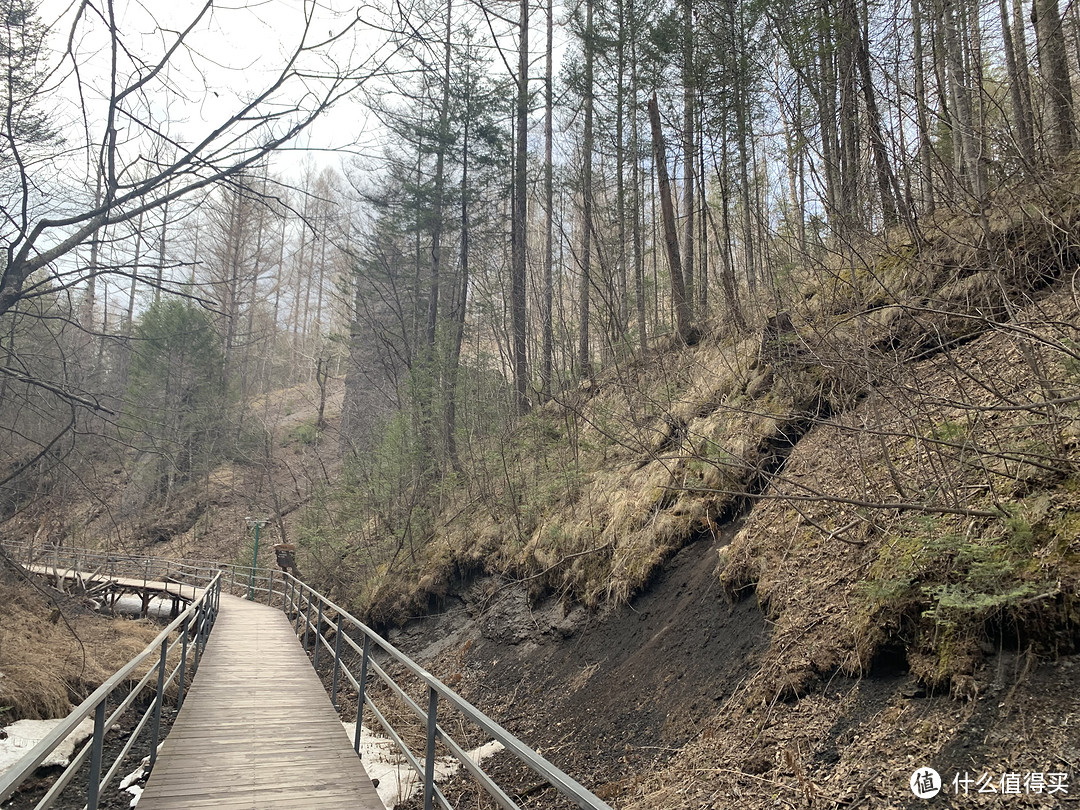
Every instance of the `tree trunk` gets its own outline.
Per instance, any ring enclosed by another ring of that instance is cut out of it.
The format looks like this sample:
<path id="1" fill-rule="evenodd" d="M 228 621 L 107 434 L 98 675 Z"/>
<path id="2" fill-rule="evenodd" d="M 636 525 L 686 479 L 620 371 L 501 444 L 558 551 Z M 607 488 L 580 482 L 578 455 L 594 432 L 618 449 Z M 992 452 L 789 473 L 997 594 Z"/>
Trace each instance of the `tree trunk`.
<path id="1" fill-rule="evenodd" d="M 696 90 L 693 39 L 693 0 L 683 0 L 683 136 L 682 140 L 683 154 L 683 192 L 684 222 L 682 258 L 688 308 L 693 315 L 695 263 L 695 209 L 696 205 L 695 158 L 695 102 Z"/>
<path id="2" fill-rule="evenodd" d="M 632 158 L 631 180 L 632 194 L 632 232 L 635 290 L 638 325 L 639 350 L 643 356 L 647 350 L 647 326 L 644 275 L 645 274 L 643 240 L 642 205 L 640 161 L 640 147 L 638 113 L 638 84 L 636 39 L 631 37 L 630 90 L 630 119 L 631 135 L 630 150 Z"/>
<path id="3" fill-rule="evenodd" d="M 839 150 L 836 120 L 836 82 L 829 25 L 822 23 L 819 27 L 817 46 L 819 81 L 819 123 L 822 157 L 824 168 L 826 217 L 834 229 L 841 217 L 841 206 L 839 200 L 840 185 L 838 177 L 839 163 Z M 829 0 L 822 0 L 822 20 L 829 20 L 831 15 Z"/>
<path id="4" fill-rule="evenodd" d="M 1047 132 L 1051 158 L 1056 161 L 1063 159 L 1072 151 L 1075 142 L 1072 108 L 1072 95 L 1065 41 L 1057 0 L 1032 0 L 1032 19 L 1035 29 L 1040 68 L 1043 78 L 1048 113 L 1044 126 Z"/>
<path id="5" fill-rule="evenodd" d="M 528 0 L 521 0 L 519 26 L 519 54 L 516 111 L 516 152 L 514 180 L 514 198 L 511 285 L 512 357 L 517 411 L 523 415 L 528 409 L 526 346 L 526 244 L 527 196 L 526 179 L 528 104 L 528 76 L 529 54 L 528 46 L 529 6 Z"/>
<path id="6" fill-rule="evenodd" d="M 583 205 L 583 223 L 581 263 L 581 275 L 579 291 L 579 335 L 578 358 L 579 373 L 584 377 L 591 377 L 590 339 L 589 328 L 591 280 L 592 196 L 593 151 L 594 141 L 593 123 L 594 113 L 594 55 L 593 0 L 586 0 L 586 23 L 584 49 L 584 116 L 582 189 Z"/>
<path id="7" fill-rule="evenodd" d="M 440 290 L 441 258 L 441 241 L 443 226 L 443 213 L 445 190 L 445 159 L 447 144 L 449 140 L 449 124 L 452 5 L 452 0 L 447 1 L 446 12 L 443 70 L 438 127 L 436 138 L 436 161 L 434 183 L 434 193 L 431 212 L 432 228 L 430 255 L 430 278 L 425 336 L 426 362 L 429 366 L 434 364 Z M 429 367 L 429 374 L 435 370 Z"/>
<path id="8" fill-rule="evenodd" d="M 469 144 L 470 110 L 467 103 L 466 114 L 463 119 L 462 173 L 460 191 L 460 224 L 461 228 L 459 261 L 460 265 L 460 280 L 451 320 L 452 338 L 447 366 L 446 403 L 444 413 L 444 424 L 448 455 L 454 472 L 462 473 L 462 468 L 456 442 L 456 406 L 458 373 L 466 318 L 469 277 L 469 188 L 468 184 L 469 170 Z M 471 83 L 467 79 L 466 86 Z"/>
<path id="9" fill-rule="evenodd" d="M 962 46 L 956 27 L 956 19 L 953 0 L 944 0 L 943 18 L 946 56 L 948 61 L 950 85 L 955 115 L 953 129 L 954 138 L 959 134 L 961 169 L 969 184 L 971 194 L 979 201 L 984 200 L 985 190 L 974 130 L 973 110 L 967 74 L 964 65 Z"/>
<path id="10" fill-rule="evenodd" d="M 886 227 L 901 221 L 908 225 L 909 231 L 914 234 L 907 207 L 891 165 L 881 126 L 881 117 L 877 105 L 866 41 L 860 32 L 856 45 L 856 51 L 862 83 L 864 102 L 866 110 L 866 124 L 869 132 L 875 164 L 878 188 Z"/>
<path id="11" fill-rule="evenodd" d="M 624 0 L 617 0 L 618 27 L 617 80 L 615 117 L 616 121 L 616 209 L 618 236 L 617 263 L 614 294 L 616 300 L 613 307 L 614 321 L 612 332 L 612 346 L 622 344 L 627 328 L 627 290 L 626 209 L 625 190 L 626 156 L 625 131 L 626 107 L 625 77 L 626 69 L 626 26 Z"/>
<path id="12" fill-rule="evenodd" d="M 553 0 L 547 0 L 547 27 L 545 81 L 545 122 L 544 126 L 545 150 L 544 178 L 545 216 L 545 236 L 543 288 L 541 302 L 542 353 L 541 362 L 541 393 L 545 399 L 550 397 L 552 392 L 553 355 L 553 251 L 554 227 L 553 204 L 553 79 L 554 13 Z"/>
<path id="13" fill-rule="evenodd" d="M 1020 81 L 1015 46 L 1007 0 L 999 0 L 999 8 L 1006 65 L 1009 82 L 1010 100 L 1015 128 L 1017 151 L 1027 172 L 1031 171 L 1035 164 L 1034 143 L 1030 120 L 1025 109 L 1022 86 Z"/>
<path id="14" fill-rule="evenodd" d="M 1023 5 L 1023 0 L 1013 0 L 1012 11 L 1012 21 L 1013 49 L 1016 59 L 1017 79 L 1019 83 L 1021 100 L 1028 132 L 1031 138 L 1031 153 L 1033 157 L 1033 167 L 1038 159 L 1038 154 L 1034 146 L 1035 122 L 1032 100 L 1030 70 L 1029 70 L 1026 28 Z"/>
<path id="15" fill-rule="evenodd" d="M 924 215 L 932 215 L 934 208 L 933 185 L 931 163 L 933 155 L 925 80 L 925 63 L 923 49 L 922 16 L 922 0 L 911 0 L 913 32 L 915 101 L 919 145 L 916 159 L 919 182 L 919 208 Z"/>
<path id="16" fill-rule="evenodd" d="M 837 45 L 839 69 L 838 74 L 840 100 L 839 119 L 839 129 L 840 169 L 839 173 L 840 191 L 839 205 L 844 229 L 857 222 L 861 223 L 862 203 L 860 139 L 861 121 L 858 113 L 857 44 L 860 38 L 859 25 L 854 0 L 840 0 L 838 24 L 840 32 Z"/>
<path id="17" fill-rule="evenodd" d="M 162 221 L 159 244 L 159 253 L 156 277 L 156 284 L 154 290 L 154 302 L 158 303 L 160 299 L 163 282 L 163 275 L 166 258 L 166 244 L 169 206 L 168 200 L 163 204 L 162 215 Z M 166 185 L 166 195 L 168 192 L 171 184 Z"/>
<path id="18" fill-rule="evenodd" d="M 691 322 L 691 315 L 687 302 L 678 244 L 678 239 L 666 159 L 666 146 L 662 131 L 657 101 L 655 93 L 649 102 L 649 110 L 653 144 L 654 158 L 659 189 L 664 235 L 669 264 L 673 306 L 675 311 L 677 332 L 682 342 L 688 345 L 696 343 L 700 335 Z"/>

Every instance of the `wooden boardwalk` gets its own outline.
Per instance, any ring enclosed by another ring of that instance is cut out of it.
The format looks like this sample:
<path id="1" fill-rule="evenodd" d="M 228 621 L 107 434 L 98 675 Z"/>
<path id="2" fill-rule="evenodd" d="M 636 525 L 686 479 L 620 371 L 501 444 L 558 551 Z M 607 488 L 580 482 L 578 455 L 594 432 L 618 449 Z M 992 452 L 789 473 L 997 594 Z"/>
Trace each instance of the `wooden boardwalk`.
<path id="1" fill-rule="evenodd" d="M 69 568 L 60 568 L 47 564 L 23 565 L 27 570 L 37 574 L 75 581 L 82 579 L 95 585 L 109 583 L 134 589 L 147 589 L 193 601 L 201 595 L 204 587 L 135 577 L 112 576 L 105 572 L 90 573 Z"/>
<path id="2" fill-rule="evenodd" d="M 172 810 L 213 807 L 222 810 L 324 809 L 385 810 L 318 678 L 283 612 L 223 594 L 217 619 L 190 690 L 158 756 L 158 760 L 139 803 L 140 810 Z"/>

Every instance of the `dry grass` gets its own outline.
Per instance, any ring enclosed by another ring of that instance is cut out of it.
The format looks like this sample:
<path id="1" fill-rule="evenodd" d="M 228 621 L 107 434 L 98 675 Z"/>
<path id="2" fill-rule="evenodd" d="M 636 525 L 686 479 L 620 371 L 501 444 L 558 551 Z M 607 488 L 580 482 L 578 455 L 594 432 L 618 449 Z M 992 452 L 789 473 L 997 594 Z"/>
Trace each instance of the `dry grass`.
<path id="1" fill-rule="evenodd" d="M 60 597 L 54 602 L 32 587 L 6 571 L 0 571 L 0 582 L 4 595 L 0 612 L 0 722 L 5 723 L 24 718 L 35 719 L 61 717 L 148 644 L 162 629 L 148 622 L 102 617 Z"/>
<path id="2" fill-rule="evenodd" d="M 1080 379 L 1062 363 L 1061 353 L 1047 352 L 1037 364 L 1024 361 L 1030 341 L 1019 333 L 997 332 L 982 337 L 957 354 L 902 368 L 858 407 L 813 429 L 800 443 L 767 494 L 782 499 L 762 501 L 753 511 L 723 558 L 722 578 L 733 593 L 752 585 L 775 620 L 773 669 L 761 672 L 755 699 L 802 693 L 822 675 L 836 670 L 855 675 L 865 672 L 882 642 L 901 640 L 915 673 L 927 683 L 951 686 L 959 694 L 972 685 L 987 620 L 1034 645 L 1076 633 L 1080 623 L 1068 614 L 1068 596 L 1080 581 L 1080 545 L 1074 532 L 1080 517 L 1076 465 L 1075 406 L 1064 406 L 1050 419 L 1037 410 L 978 411 L 1002 403 L 1040 402 L 1047 383 L 1064 398 L 1080 394 Z M 1020 317 L 1036 340 L 1052 341 L 1061 328 L 1075 329 L 1080 316 L 1068 293 L 1048 297 Z M 930 505 L 955 513 L 859 507 L 853 501 Z M 803 496 L 820 492 L 817 502 L 784 501 L 782 495 Z M 976 514 L 1002 508 L 999 517 Z"/>
<path id="3" fill-rule="evenodd" d="M 1024 410 L 980 413 L 971 407 L 1072 394 L 1079 379 L 1064 338 L 1077 332 L 1076 305 L 1070 292 L 1048 295 L 1076 251 L 1057 240 L 1078 214 L 1063 206 L 1060 222 L 1046 223 L 1008 200 L 991 208 L 985 224 L 944 218 L 917 249 L 909 244 L 867 243 L 804 271 L 789 306 L 795 330 L 778 336 L 725 334 L 718 329 L 693 349 L 669 346 L 611 369 L 529 416 L 511 442 L 501 442 L 483 489 L 446 495 L 431 529 L 435 540 L 407 564 L 380 570 L 360 602 L 386 623 L 417 614 L 475 572 L 527 580 L 534 598 L 552 593 L 593 606 L 633 598 L 677 550 L 755 502 L 749 520 L 724 561 L 724 578 L 734 592 L 753 585 L 777 619 L 778 638 L 790 640 L 791 665 L 779 666 L 764 691 L 793 693 L 832 669 L 859 673 L 882 643 L 930 609 L 938 623 L 958 599 L 1000 608 L 1022 590 L 1073 572 L 1068 550 L 1044 554 L 1039 573 L 1021 571 L 1019 560 L 1029 549 L 998 553 L 1016 527 L 1003 518 L 853 508 L 849 501 L 926 503 L 986 512 L 1012 502 L 1030 524 L 1030 493 L 1046 490 L 1038 457 L 1072 458 L 1080 439 L 1072 411 L 1060 410 L 1052 419 Z M 921 676 L 939 683 L 970 674 L 974 639 L 966 630 L 943 646 L 921 636 L 910 652 Z M 896 573 L 926 562 L 916 548 L 928 540 L 975 535 L 997 538 L 980 550 L 961 545 L 935 552 L 937 565 L 959 558 L 944 580 Z M 1034 532 L 1060 538 L 1071 524 L 1070 492 L 1052 494 L 1049 515 L 1034 519 Z M 963 592 L 970 563 L 999 566 L 1001 593 Z M 761 502 L 756 495 L 795 441 L 799 447 Z M 779 495 L 811 497 L 826 494 L 818 504 L 770 500 Z M 877 593 L 856 583 L 877 582 Z"/>

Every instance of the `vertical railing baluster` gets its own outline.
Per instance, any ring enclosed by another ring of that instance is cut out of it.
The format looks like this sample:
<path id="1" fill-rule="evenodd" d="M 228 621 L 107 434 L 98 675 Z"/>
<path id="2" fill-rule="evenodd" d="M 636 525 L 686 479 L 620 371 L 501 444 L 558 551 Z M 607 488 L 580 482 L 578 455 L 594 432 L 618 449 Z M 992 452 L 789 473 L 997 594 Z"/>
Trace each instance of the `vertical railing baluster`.
<path id="1" fill-rule="evenodd" d="M 178 684 L 179 688 L 177 706 L 177 711 L 181 710 L 184 698 L 188 650 L 190 615 L 184 621 L 182 627 L 182 647 L 180 667 Z"/>
<path id="2" fill-rule="evenodd" d="M 322 638 L 321 634 L 323 614 L 323 604 L 320 598 L 318 609 L 314 637 L 314 652 L 313 665 L 317 670 L 320 651 L 322 644 Z"/>
<path id="3" fill-rule="evenodd" d="M 267 602 L 268 606 L 272 605 L 272 602 L 274 590 L 274 571 L 271 567 L 270 571 Z"/>
<path id="4" fill-rule="evenodd" d="M 308 640 L 309 630 L 311 622 L 312 595 L 309 591 L 308 598 L 307 607 L 304 618 L 304 634 L 303 632 L 302 642 L 305 653 L 308 653 Z"/>
<path id="5" fill-rule="evenodd" d="M 201 642 L 204 620 L 207 611 L 205 602 L 201 602 L 196 615 L 195 651 L 194 658 L 194 669 L 197 671 L 201 657 L 202 646 Z"/>
<path id="6" fill-rule="evenodd" d="M 433 687 L 429 685 L 429 694 L 427 724 L 427 738 L 424 783 L 424 810 L 433 810 L 434 789 L 435 753 L 438 694 Z"/>
<path id="7" fill-rule="evenodd" d="M 338 707 L 337 698 L 338 692 L 340 669 L 340 653 L 343 624 L 342 616 L 339 612 L 336 625 L 335 648 L 335 656 L 332 680 L 331 702 L 336 710 Z"/>
<path id="8" fill-rule="evenodd" d="M 157 688 L 152 725 L 150 760 L 150 767 L 153 768 L 156 762 L 160 730 L 161 713 L 164 694 L 165 673 L 167 660 L 168 644 L 168 637 L 161 642 L 161 654 L 158 667 L 159 667 Z"/>
<path id="9" fill-rule="evenodd" d="M 87 810 L 97 810 L 101 775 L 103 742 L 105 718 L 105 698 L 95 707 L 93 740 L 92 741 L 90 771 L 88 776 L 87 793 Z"/>
<path id="10" fill-rule="evenodd" d="M 367 679 L 368 661 L 370 654 L 370 639 L 365 632 L 362 658 L 361 671 L 359 682 L 358 703 L 357 707 L 356 724 L 354 736 L 354 749 L 358 756 L 360 756 L 360 742 L 364 708 L 366 700 L 366 685 Z"/>
<path id="11" fill-rule="evenodd" d="M 296 603 L 296 615 L 294 629 L 294 635 L 299 635 L 299 627 L 302 616 L 301 613 L 301 607 L 302 601 L 305 595 L 306 585 L 302 584 L 298 586 L 298 591 Z M 310 605 L 310 595 L 308 595 L 308 602 Z"/>

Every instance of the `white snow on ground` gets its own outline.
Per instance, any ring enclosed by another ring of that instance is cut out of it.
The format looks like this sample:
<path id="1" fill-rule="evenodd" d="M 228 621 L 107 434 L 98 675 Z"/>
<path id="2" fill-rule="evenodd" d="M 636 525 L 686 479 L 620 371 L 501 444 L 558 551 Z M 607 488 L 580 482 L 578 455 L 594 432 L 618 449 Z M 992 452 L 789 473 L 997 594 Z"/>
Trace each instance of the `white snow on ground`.
<path id="1" fill-rule="evenodd" d="M 118 598 L 114 609 L 118 614 L 140 616 L 142 608 L 142 598 L 135 594 L 123 594 Z M 150 617 L 161 619 L 169 619 L 171 608 L 171 598 L 154 597 L 149 601 L 148 612 Z"/>
<path id="2" fill-rule="evenodd" d="M 136 769 L 124 777 L 118 785 L 118 790 L 127 790 L 132 785 L 143 778 L 146 774 L 149 768 L 149 755 L 147 755 Z"/>
<path id="3" fill-rule="evenodd" d="M 137 785 L 132 785 L 125 788 L 127 792 L 131 793 L 133 797 L 130 802 L 129 807 L 133 808 L 137 807 L 139 801 L 144 790 L 144 788 Z"/>
<path id="4" fill-rule="evenodd" d="M 0 739 L 0 775 L 8 770 L 64 720 L 20 720 L 3 728 L 7 739 Z M 42 767 L 52 765 L 67 766 L 77 746 L 93 734 L 94 723 L 92 718 L 86 718 L 76 728 L 42 763 Z"/>
<path id="5" fill-rule="evenodd" d="M 387 738 L 370 734 L 366 728 L 361 729 L 360 751 L 363 763 L 370 779 L 379 781 L 377 791 L 383 803 L 390 810 L 422 789 L 422 781 L 402 755 L 394 742 Z M 455 757 L 439 757 L 435 763 L 435 781 L 442 781 L 455 774 L 462 766 Z M 466 753 L 469 759 L 475 763 L 502 750 L 504 746 L 495 740 Z M 355 723 L 342 723 L 351 740 L 355 738 Z"/>

